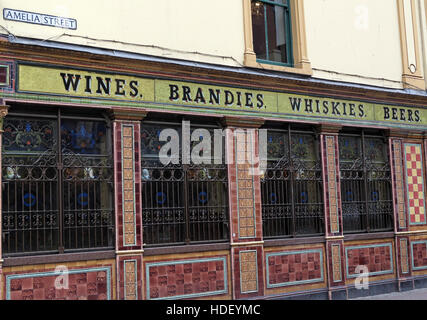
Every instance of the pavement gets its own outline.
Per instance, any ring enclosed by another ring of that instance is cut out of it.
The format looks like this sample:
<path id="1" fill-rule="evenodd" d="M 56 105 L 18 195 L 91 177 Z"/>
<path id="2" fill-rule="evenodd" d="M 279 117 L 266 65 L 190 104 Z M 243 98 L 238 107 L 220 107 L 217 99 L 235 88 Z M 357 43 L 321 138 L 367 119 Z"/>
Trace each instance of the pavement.
<path id="1" fill-rule="evenodd" d="M 423 288 L 425 289 L 418 289 L 409 291 L 401 292 L 395 292 L 393 293 L 380 295 L 365 297 L 353 299 L 351 300 L 427 300 L 427 288 Z"/>

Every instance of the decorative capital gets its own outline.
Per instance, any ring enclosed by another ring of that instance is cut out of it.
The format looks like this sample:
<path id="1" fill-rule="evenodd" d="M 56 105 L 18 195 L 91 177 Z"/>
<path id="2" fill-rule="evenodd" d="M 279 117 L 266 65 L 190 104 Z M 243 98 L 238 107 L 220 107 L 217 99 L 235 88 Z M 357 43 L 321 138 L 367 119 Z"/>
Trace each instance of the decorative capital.
<path id="1" fill-rule="evenodd" d="M 141 121 L 147 116 L 148 112 L 146 109 L 142 108 L 127 108 L 115 107 L 110 110 L 110 115 L 111 119 L 116 120 Z"/>
<path id="2" fill-rule="evenodd" d="M 5 104 L 3 99 L 0 99 L 0 133 L 3 132 L 3 127 L 4 117 L 6 117 L 8 113 L 9 106 Z"/>
<path id="3" fill-rule="evenodd" d="M 227 127 L 231 127 L 250 128 L 260 128 L 265 122 L 266 121 L 262 118 L 250 117 L 228 116 L 229 115 L 225 116 L 224 117 L 222 121 L 224 126 Z"/>
<path id="4" fill-rule="evenodd" d="M 321 134 L 337 135 L 342 128 L 342 126 L 341 125 L 329 124 L 322 124 L 318 126 L 317 127 L 317 132 Z"/>

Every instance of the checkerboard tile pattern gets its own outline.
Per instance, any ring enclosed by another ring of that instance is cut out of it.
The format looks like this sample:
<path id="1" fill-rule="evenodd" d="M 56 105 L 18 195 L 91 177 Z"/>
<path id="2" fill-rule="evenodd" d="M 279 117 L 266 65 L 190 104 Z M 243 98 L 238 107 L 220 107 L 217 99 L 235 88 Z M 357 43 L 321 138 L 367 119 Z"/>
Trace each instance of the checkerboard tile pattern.
<path id="1" fill-rule="evenodd" d="M 271 288 L 283 286 L 305 284 L 303 283 L 319 282 L 323 281 L 323 269 L 322 265 L 323 257 L 321 249 L 316 250 L 310 250 L 305 252 L 299 251 L 291 252 L 293 251 L 272 253 L 267 255 L 268 280 L 267 287 Z"/>
<path id="2" fill-rule="evenodd" d="M 173 261 L 153 263 L 146 263 L 147 299 L 157 299 L 172 298 L 176 299 L 183 298 L 190 298 L 194 297 L 227 294 L 227 267 L 225 258 L 213 258 L 196 260 L 180 261 Z"/>
<path id="3" fill-rule="evenodd" d="M 101 269 L 93 269 L 71 270 L 68 276 L 68 289 L 57 289 L 55 286 L 55 281 L 62 274 L 57 274 L 53 271 L 33 274 L 22 274 L 6 275 L 6 299 L 9 300 L 104 300 L 111 299 L 111 268 L 103 268 Z"/>
<path id="4" fill-rule="evenodd" d="M 405 163 L 407 187 L 407 192 L 410 224 L 415 225 L 426 224 L 425 200 L 423 164 L 422 151 L 421 144 L 405 144 Z"/>
<path id="5" fill-rule="evenodd" d="M 412 243 L 412 265 L 414 270 L 423 270 L 427 269 L 427 240 L 423 240 L 425 241 L 416 241 Z"/>
<path id="6" fill-rule="evenodd" d="M 372 245 L 360 246 L 346 247 L 347 271 L 347 278 L 353 278 L 359 276 L 356 272 L 356 268 L 361 265 L 363 266 L 367 266 L 371 276 L 375 275 L 393 273 L 392 250 L 392 244 L 376 244 Z"/>

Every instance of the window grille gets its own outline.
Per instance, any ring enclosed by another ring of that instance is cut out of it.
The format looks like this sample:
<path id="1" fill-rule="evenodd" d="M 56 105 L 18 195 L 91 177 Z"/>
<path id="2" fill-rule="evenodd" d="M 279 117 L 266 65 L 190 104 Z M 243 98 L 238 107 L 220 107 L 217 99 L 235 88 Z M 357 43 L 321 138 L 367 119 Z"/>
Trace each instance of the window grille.
<path id="1" fill-rule="evenodd" d="M 342 134 L 339 138 L 340 167 L 341 175 L 341 191 L 343 222 L 343 228 L 346 233 L 368 232 L 389 231 L 393 229 L 393 211 L 391 177 L 391 172 L 389 163 L 388 144 L 385 138 L 378 136 L 370 136 L 363 132 L 360 134 Z"/>
<path id="2" fill-rule="evenodd" d="M 213 154 L 214 147 L 212 146 L 211 164 L 205 164 L 183 163 L 182 158 L 181 138 L 180 142 L 179 154 L 175 160 L 166 165 L 160 161 L 159 154 L 161 149 L 167 142 L 160 141 L 159 136 L 163 129 L 174 129 L 181 136 L 181 127 L 171 124 L 143 123 L 141 131 L 142 179 L 142 202 L 144 241 L 147 245 L 175 245 L 226 241 L 229 237 L 228 210 L 228 184 L 227 167 L 224 161 L 224 148 L 219 162 L 214 159 Z M 210 136 L 214 137 L 213 129 L 209 129 Z M 192 148 L 199 143 L 192 142 Z M 222 146 L 224 146 L 224 140 L 221 136 Z"/>
<path id="3" fill-rule="evenodd" d="M 265 238 L 277 238 L 316 235 L 324 234 L 324 213 L 323 204 L 322 173 L 319 146 L 320 144 L 315 134 L 311 132 L 304 132 L 291 130 L 290 125 L 287 131 L 267 130 L 267 168 L 261 180 L 262 211 L 263 217 L 263 233 Z"/>
<path id="4" fill-rule="evenodd" d="M 107 248 L 114 248 L 113 189 L 113 171 L 111 141 L 111 134 L 108 123 L 104 120 L 99 120 L 62 116 L 60 109 L 56 115 L 11 114 L 5 118 L 2 151 L 2 175 L 3 183 L 2 200 L 3 210 L 2 214 L 3 226 L 2 230 L 3 252 L 5 256 L 20 254 L 61 252 L 75 250 Z"/>

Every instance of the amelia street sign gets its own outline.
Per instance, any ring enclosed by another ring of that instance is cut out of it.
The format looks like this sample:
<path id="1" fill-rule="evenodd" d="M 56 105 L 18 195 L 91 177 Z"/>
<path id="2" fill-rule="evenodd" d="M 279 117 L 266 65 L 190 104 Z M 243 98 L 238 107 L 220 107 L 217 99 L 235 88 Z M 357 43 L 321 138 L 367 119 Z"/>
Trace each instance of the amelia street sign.
<path id="1" fill-rule="evenodd" d="M 47 26 L 76 30 L 77 28 L 77 21 L 74 19 L 36 13 L 19 10 L 4 8 L 3 11 L 3 18 L 6 20 L 29 23 Z"/>

